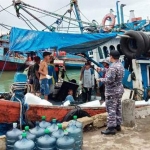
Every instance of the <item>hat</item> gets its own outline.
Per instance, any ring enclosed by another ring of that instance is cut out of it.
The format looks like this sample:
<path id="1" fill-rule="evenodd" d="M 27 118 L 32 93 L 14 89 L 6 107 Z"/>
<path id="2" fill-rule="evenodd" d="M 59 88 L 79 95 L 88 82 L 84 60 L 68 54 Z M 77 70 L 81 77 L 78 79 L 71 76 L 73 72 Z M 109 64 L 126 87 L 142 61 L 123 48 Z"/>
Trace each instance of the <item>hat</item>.
<path id="1" fill-rule="evenodd" d="M 49 52 L 44 52 L 43 54 L 43 58 L 44 57 L 52 54 Z"/>
<path id="2" fill-rule="evenodd" d="M 120 55 L 119 51 L 115 50 L 111 50 L 113 51 L 110 51 L 110 56 L 111 56 L 115 59 L 119 59 Z"/>
<path id="3" fill-rule="evenodd" d="M 101 62 L 104 63 L 110 64 L 110 59 L 109 61 L 110 58 L 109 57 L 105 59 Z"/>

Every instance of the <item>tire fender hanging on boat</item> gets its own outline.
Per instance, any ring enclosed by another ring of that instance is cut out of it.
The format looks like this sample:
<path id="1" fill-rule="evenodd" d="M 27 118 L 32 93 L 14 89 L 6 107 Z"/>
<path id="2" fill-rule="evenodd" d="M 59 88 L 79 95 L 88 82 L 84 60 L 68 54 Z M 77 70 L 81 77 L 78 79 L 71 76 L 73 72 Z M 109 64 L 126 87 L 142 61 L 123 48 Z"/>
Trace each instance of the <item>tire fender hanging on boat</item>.
<path id="1" fill-rule="evenodd" d="M 115 23 L 115 15 L 114 15 L 110 13 L 108 14 L 106 14 L 103 19 L 102 22 L 102 24 L 103 30 L 108 32 L 109 31 L 114 27 Z M 111 22 L 109 26 L 107 27 L 105 24 L 108 19 L 111 19 Z"/>
<path id="2" fill-rule="evenodd" d="M 77 115 L 79 117 L 77 118 L 87 117 L 85 116 L 90 117 L 90 116 L 87 112 L 83 110 L 78 106 L 76 106 L 75 109 L 74 109 L 67 113 L 67 114 L 63 119 L 63 123 L 64 121 L 68 121 L 72 120 L 74 115 Z"/>
<path id="3" fill-rule="evenodd" d="M 122 52 L 126 57 L 131 58 L 135 58 L 140 56 L 145 50 L 145 42 L 142 36 L 139 32 L 135 31 L 128 31 L 123 35 L 127 35 L 131 37 L 132 39 L 121 37 L 120 42 Z M 135 47 L 131 47 L 131 43 L 130 43 L 134 38 L 136 45 Z"/>
<path id="4" fill-rule="evenodd" d="M 143 53 L 149 52 L 148 51 L 150 47 L 150 40 L 147 34 L 146 34 L 141 31 L 139 31 L 139 32 L 143 38 L 145 45 L 145 49 L 143 49 Z"/>

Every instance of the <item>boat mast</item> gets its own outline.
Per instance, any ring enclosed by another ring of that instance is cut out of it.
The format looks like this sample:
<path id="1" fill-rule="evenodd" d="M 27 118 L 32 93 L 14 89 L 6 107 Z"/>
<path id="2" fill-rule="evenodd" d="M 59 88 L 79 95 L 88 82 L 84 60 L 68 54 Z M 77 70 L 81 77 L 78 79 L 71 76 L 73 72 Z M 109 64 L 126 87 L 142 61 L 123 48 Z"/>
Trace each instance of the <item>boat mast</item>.
<path id="1" fill-rule="evenodd" d="M 78 2 L 77 0 L 72 0 L 71 3 L 71 8 L 74 6 L 76 14 L 76 18 L 78 21 L 81 33 L 83 33 L 83 28 L 84 28 L 81 20 L 80 11 L 79 9 Z"/>

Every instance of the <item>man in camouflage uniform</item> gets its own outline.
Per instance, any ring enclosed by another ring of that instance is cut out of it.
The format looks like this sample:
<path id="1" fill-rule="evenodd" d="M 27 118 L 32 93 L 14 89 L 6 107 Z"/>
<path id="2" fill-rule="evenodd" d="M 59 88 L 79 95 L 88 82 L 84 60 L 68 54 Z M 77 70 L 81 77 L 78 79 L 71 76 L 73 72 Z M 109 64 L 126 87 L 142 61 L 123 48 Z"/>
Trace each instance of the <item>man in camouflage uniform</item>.
<path id="1" fill-rule="evenodd" d="M 105 135 L 111 134 L 115 134 L 117 129 L 117 131 L 121 131 L 121 126 L 120 126 L 122 121 L 121 112 L 121 100 L 124 90 L 122 83 L 122 81 L 124 74 L 124 68 L 122 64 L 119 60 L 120 54 L 118 51 L 112 50 L 110 53 L 110 61 L 111 63 L 108 69 L 98 68 L 99 71 L 106 72 L 106 74 L 105 78 L 99 78 L 98 81 L 104 83 L 105 85 L 105 89 L 106 105 L 106 109 L 108 113 L 107 122 L 107 128 L 106 130 L 101 132 L 103 134 L 107 134 Z"/>

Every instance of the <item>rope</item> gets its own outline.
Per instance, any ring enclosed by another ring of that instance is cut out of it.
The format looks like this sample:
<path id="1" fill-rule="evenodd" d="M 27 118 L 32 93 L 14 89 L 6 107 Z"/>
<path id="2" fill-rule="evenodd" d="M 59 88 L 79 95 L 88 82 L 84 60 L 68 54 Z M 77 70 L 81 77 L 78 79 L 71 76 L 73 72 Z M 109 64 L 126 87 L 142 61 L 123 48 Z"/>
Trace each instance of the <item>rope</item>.
<path id="1" fill-rule="evenodd" d="M 83 17 L 89 21 L 90 22 L 91 22 L 80 10 L 79 8 L 79 12 L 83 15 Z"/>
<path id="2" fill-rule="evenodd" d="M 3 8 L 0 4 L 0 8 L 1 6 L 2 10 L 0 10 L 0 12 L 5 11 L 7 11 L 5 10 L 12 6 L 12 3 L 11 5 L 5 8 Z"/>
<path id="3" fill-rule="evenodd" d="M 27 19 L 24 15 L 20 13 L 20 15 L 26 19 L 38 32 L 38 29 Z"/>
<path id="4" fill-rule="evenodd" d="M 68 6 L 69 4 L 70 6 L 70 2 L 68 5 L 64 6 L 61 8 L 54 11 L 52 12 L 54 13 Z M 48 15 L 49 14 L 41 16 L 37 17 L 40 18 L 47 17 Z M 34 19 L 30 19 L 29 21 L 36 20 Z"/>
<path id="5" fill-rule="evenodd" d="M 47 14 L 44 12 L 40 12 L 42 11 L 31 9 L 33 8 L 28 8 L 29 9 L 36 12 L 43 14 Z M 52 15 L 48 14 L 46 15 L 54 18 L 59 19 L 59 17 L 56 17 Z M 79 26 L 78 25 L 71 23 L 70 24 L 77 26 L 78 28 Z M 68 21 L 64 20 L 63 21 L 68 23 L 70 23 Z M 24 7 L 26 8 L 28 7 Z M 64 15 L 63 14 L 63 16 L 64 16 Z"/>
<path id="6" fill-rule="evenodd" d="M 32 28 L 23 17 L 20 16 L 20 17 L 28 26 L 32 31 L 33 29 Z"/>
<path id="7" fill-rule="evenodd" d="M 0 78 L 1 78 L 5 68 L 7 61 L 7 60 L 9 56 L 9 54 L 6 58 L 4 65 L 1 72 L 0 73 Z M 10 53 L 9 52 L 9 51 L 8 51 L 5 56 Z"/>
<path id="8" fill-rule="evenodd" d="M 71 22 L 71 20 L 69 20 L 68 28 L 67 32 L 68 34 L 70 24 Z M 70 13 L 70 19 L 71 17 L 71 11 Z"/>
<path id="9" fill-rule="evenodd" d="M 11 30 L 2 24 L 0 24 L 0 26 L 1 26 L 6 29 L 9 30 Z"/>

